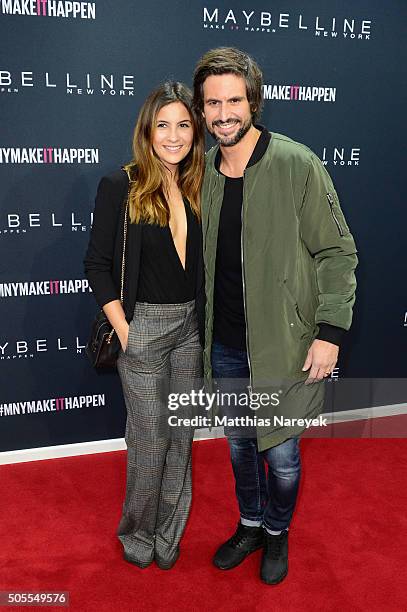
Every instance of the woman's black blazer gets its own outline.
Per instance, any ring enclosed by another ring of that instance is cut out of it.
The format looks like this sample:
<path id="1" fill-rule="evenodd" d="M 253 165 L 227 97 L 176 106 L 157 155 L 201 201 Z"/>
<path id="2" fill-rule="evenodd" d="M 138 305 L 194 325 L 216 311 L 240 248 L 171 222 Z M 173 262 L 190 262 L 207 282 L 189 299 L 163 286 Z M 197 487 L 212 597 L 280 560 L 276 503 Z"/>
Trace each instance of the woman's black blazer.
<path id="1" fill-rule="evenodd" d="M 84 261 L 85 273 L 97 302 L 101 307 L 113 300 L 120 299 L 120 289 L 123 242 L 123 229 L 124 215 L 129 183 L 127 173 L 122 169 L 102 178 L 99 184 L 96 197 L 93 221 L 89 242 Z M 132 319 L 136 301 L 140 262 L 142 225 L 128 222 L 125 258 L 125 272 L 123 307 L 128 323 Z M 204 284 L 204 272 L 202 250 L 202 236 L 200 232 L 199 256 L 197 268 L 196 289 L 195 297 L 200 339 L 201 345 L 204 346 L 205 293 Z"/>

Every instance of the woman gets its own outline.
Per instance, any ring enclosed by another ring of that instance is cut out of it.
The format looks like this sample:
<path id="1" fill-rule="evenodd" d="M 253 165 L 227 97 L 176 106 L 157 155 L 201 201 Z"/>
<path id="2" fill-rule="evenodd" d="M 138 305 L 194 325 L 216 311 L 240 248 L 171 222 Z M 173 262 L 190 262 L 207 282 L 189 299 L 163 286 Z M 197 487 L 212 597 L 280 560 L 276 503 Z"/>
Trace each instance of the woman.
<path id="1" fill-rule="evenodd" d="M 192 388 L 193 382 L 201 376 L 204 319 L 203 278 L 199 197 L 204 165 L 204 132 L 200 117 L 193 111 L 191 91 L 179 82 L 166 82 L 149 96 L 140 111 L 133 138 L 133 161 L 120 171 L 103 178 L 98 186 L 92 231 L 84 263 L 86 275 L 97 300 L 117 333 L 121 346 L 117 365 L 122 384 L 127 411 L 125 439 L 128 448 L 126 495 L 117 534 L 123 545 L 125 559 L 143 568 L 154 560 L 163 570 L 172 567 L 179 555 L 179 544 L 188 517 L 191 500 L 191 429 L 169 427 L 168 393 Z M 128 196 L 129 202 L 125 259 L 125 273 L 123 306 L 119 300 L 123 241 L 124 208 Z"/>

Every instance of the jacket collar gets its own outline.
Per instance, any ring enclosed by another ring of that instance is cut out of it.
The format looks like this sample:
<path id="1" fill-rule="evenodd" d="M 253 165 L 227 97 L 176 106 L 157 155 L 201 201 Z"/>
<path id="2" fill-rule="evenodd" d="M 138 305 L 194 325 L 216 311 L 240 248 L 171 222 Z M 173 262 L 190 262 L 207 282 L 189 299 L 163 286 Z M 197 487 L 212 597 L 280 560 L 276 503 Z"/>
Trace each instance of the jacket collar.
<path id="1" fill-rule="evenodd" d="M 259 124 L 255 124 L 255 126 L 261 133 L 256 145 L 248 162 L 246 168 L 254 165 L 261 160 L 265 153 L 268 147 L 269 143 L 271 139 L 271 133 L 263 126 Z M 221 161 L 221 150 L 219 145 L 217 145 L 217 150 L 215 156 L 214 165 L 215 169 L 219 172 L 220 165 Z"/>

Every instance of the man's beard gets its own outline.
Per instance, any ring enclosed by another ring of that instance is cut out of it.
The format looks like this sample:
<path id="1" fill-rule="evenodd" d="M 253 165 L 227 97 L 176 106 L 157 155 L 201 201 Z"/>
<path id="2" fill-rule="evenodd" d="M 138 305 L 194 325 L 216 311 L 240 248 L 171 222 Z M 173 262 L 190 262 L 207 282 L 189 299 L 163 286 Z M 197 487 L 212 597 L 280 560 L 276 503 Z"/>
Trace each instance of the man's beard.
<path id="1" fill-rule="evenodd" d="M 236 133 L 232 136 L 217 136 L 214 131 L 209 131 L 212 136 L 221 146 L 228 147 L 236 145 L 246 134 L 249 130 L 252 125 L 252 120 L 251 118 L 244 123 L 240 127 Z M 212 122 L 212 130 L 214 126 L 218 126 L 223 123 L 228 123 L 219 121 Z M 236 123 L 242 123 L 237 120 L 232 120 Z"/>

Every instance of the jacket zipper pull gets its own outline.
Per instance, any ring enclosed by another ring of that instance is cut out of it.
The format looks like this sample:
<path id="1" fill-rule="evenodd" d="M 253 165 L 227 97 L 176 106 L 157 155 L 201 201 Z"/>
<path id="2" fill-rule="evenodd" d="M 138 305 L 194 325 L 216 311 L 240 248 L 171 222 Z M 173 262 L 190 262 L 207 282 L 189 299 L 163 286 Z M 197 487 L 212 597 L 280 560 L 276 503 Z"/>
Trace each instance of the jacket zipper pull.
<path id="1" fill-rule="evenodd" d="M 336 225 L 339 233 L 342 238 L 344 235 L 342 228 L 336 215 L 334 209 L 334 201 L 333 197 L 331 193 L 327 193 L 326 196 L 328 200 L 330 208 L 331 214 Z"/>

